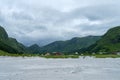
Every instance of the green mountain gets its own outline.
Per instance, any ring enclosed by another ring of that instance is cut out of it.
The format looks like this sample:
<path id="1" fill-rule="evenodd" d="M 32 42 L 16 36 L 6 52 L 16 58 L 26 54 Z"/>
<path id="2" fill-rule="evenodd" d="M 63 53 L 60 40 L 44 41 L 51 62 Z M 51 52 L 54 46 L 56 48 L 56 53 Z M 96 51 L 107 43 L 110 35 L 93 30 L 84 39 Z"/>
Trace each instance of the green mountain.
<path id="1" fill-rule="evenodd" d="M 25 47 L 23 44 L 19 43 L 16 39 L 8 37 L 8 35 L 4 28 L 0 26 L 0 50 L 5 51 L 9 53 L 41 53 L 52 52 L 56 52 L 67 53 L 72 52 L 77 50 L 86 48 L 92 45 L 102 37 L 98 36 L 89 36 L 80 38 L 78 37 L 72 38 L 71 40 L 63 41 L 58 41 L 54 42 L 42 47 L 40 47 L 36 44 L 33 45 L 29 47 Z M 116 42 L 116 41 L 117 40 L 113 41 Z"/>
<path id="2" fill-rule="evenodd" d="M 100 36 L 86 36 L 88 37 L 83 37 L 81 38 L 77 37 L 70 39 L 72 40 L 62 41 L 57 41 L 47 45 L 43 47 L 41 47 L 40 51 L 43 52 L 60 52 L 65 53 L 73 51 L 78 49 L 85 48 L 93 44 L 98 40 L 100 39 Z"/>
<path id="3" fill-rule="evenodd" d="M 27 48 L 30 53 L 40 53 L 40 49 L 41 50 L 39 46 L 36 44 L 33 45 Z"/>
<path id="4" fill-rule="evenodd" d="M 107 53 L 114 52 L 120 52 L 120 26 L 116 26 L 118 27 L 110 28 L 112 29 L 108 30 L 106 34 L 102 36 L 102 38 L 93 45 L 85 49 L 82 50 L 86 51 L 85 50 L 89 52 L 109 52 Z"/>
<path id="5" fill-rule="evenodd" d="M 8 35 L 4 28 L 0 26 L 0 40 L 3 41 L 8 39 Z"/>
<path id="6" fill-rule="evenodd" d="M 27 52 L 26 49 L 26 48 L 23 44 L 19 43 L 16 39 L 8 37 L 8 35 L 4 28 L 0 26 L 0 50 L 1 50 L 11 53 L 22 53 Z"/>

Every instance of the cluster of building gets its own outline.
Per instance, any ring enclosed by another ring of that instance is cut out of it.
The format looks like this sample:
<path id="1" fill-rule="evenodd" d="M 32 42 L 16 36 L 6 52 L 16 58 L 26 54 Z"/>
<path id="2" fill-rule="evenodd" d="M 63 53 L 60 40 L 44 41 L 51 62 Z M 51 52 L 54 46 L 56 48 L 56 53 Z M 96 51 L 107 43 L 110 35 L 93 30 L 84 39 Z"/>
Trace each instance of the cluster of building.
<path id="1" fill-rule="evenodd" d="M 59 56 L 63 54 L 58 52 L 55 52 L 51 53 L 46 53 L 45 56 L 46 56 L 54 55 Z"/>

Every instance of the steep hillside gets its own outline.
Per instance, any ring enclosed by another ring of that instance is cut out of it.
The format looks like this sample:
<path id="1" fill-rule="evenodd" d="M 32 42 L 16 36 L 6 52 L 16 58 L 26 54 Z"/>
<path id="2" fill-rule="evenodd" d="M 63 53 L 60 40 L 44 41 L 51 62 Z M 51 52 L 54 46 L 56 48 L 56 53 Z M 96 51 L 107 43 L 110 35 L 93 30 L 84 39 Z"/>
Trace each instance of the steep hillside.
<path id="1" fill-rule="evenodd" d="M 88 47 L 87 51 L 94 52 L 120 52 L 120 26 L 119 26 L 112 28 L 109 30 L 108 31 L 105 35 L 103 35 L 101 39 L 93 45 L 89 47 Z"/>
<path id="2" fill-rule="evenodd" d="M 8 35 L 4 28 L 0 26 L 0 50 L 1 50 L 11 53 L 22 53 L 26 52 L 26 47 L 17 41 L 16 39 L 8 37 Z"/>
<path id="3" fill-rule="evenodd" d="M 40 47 L 36 44 L 33 45 L 27 48 L 30 53 L 40 53 Z"/>
<path id="4" fill-rule="evenodd" d="M 70 40 L 64 41 L 57 41 L 47 45 L 43 47 L 42 47 L 40 51 L 43 52 L 64 52 L 62 53 L 68 52 L 79 49 L 88 47 L 89 46 L 93 44 L 98 40 L 100 39 L 100 36 L 86 36 L 88 37 L 83 37 L 81 38 L 77 37 Z"/>

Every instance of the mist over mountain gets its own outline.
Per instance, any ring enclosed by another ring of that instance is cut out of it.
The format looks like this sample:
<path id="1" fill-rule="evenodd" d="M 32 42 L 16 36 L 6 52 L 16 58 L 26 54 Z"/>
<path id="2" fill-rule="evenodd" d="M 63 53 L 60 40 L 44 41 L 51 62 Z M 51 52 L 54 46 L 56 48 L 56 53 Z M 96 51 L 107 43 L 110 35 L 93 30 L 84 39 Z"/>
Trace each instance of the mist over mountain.
<path id="1" fill-rule="evenodd" d="M 25 46 L 19 42 L 14 38 L 9 37 L 7 33 L 4 28 L 0 26 L 0 50 L 2 50 L 6 52 L 13 53 L 29 53 L 40 54 L 50 52 L 50 53 L 57 52 L 64 53 L 68 53 L 68 54 L 77 52 L 81 53 L 85 53 L 87 52 L 91 53 L 96 52 L 94 53 L 103 52 L 108 52 L 106 53 L 111 52 L 109 53 L 114 52 L 120 52 L 120 26 L 115 27 L 110 29 L 102 36 L 93 36 L 79 37 L 75 37 L 69 40 L 63 41 L 56 41 L 41 47 L 36 44 L 32 43 L 34 44 L 28 47 Z"/>
<path id="2" fill-rule="evenodd" d="M 80 38 L 78 37 L 72 38 L 71 40 L 61 41 L 56 41 L 45 46 L 41 47 L 40 47 L 36 44 L 33 45 L 29 47 L 27 47 L 17 41 L 16 39 L 8 37 L 8 35 L 4 28 L 2 27 L 0 27 L 0 35 L 1 33 L 0 38 L 0 45 L 1 43 L 0 47 L 0 51 L 1 50 L 11 53 L 40 53 L 55 52 L 62 52 L 66 53 L 64 52 L 69 52 L 69 51 L 83 48 L 87 47 L 93 44 L 98 40 L 101 38 L 98 36 L 89 36 Z"/>

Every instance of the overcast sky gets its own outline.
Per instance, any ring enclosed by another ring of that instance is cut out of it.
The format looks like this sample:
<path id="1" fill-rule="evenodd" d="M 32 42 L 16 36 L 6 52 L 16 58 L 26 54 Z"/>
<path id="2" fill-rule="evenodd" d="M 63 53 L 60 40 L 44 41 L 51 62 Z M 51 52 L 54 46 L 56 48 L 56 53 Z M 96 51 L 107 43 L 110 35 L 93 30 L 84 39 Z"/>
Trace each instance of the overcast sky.
<path id="1" fill-rule="evenodd" d="M 120 0 L 0 0 L 0 25 L 4 27 L 7 31 L 10 37 L 14 37 L 15 38 L 19 41 L 27 45 L 31 45 L 32 44 L 37 43 L 41 45 L 44 45 L 57 40 L 65 40 L 70 39 L 74 37 L 80 37 L 90 35 L 103 35 L 109 28 L 120 25 Z"/>

